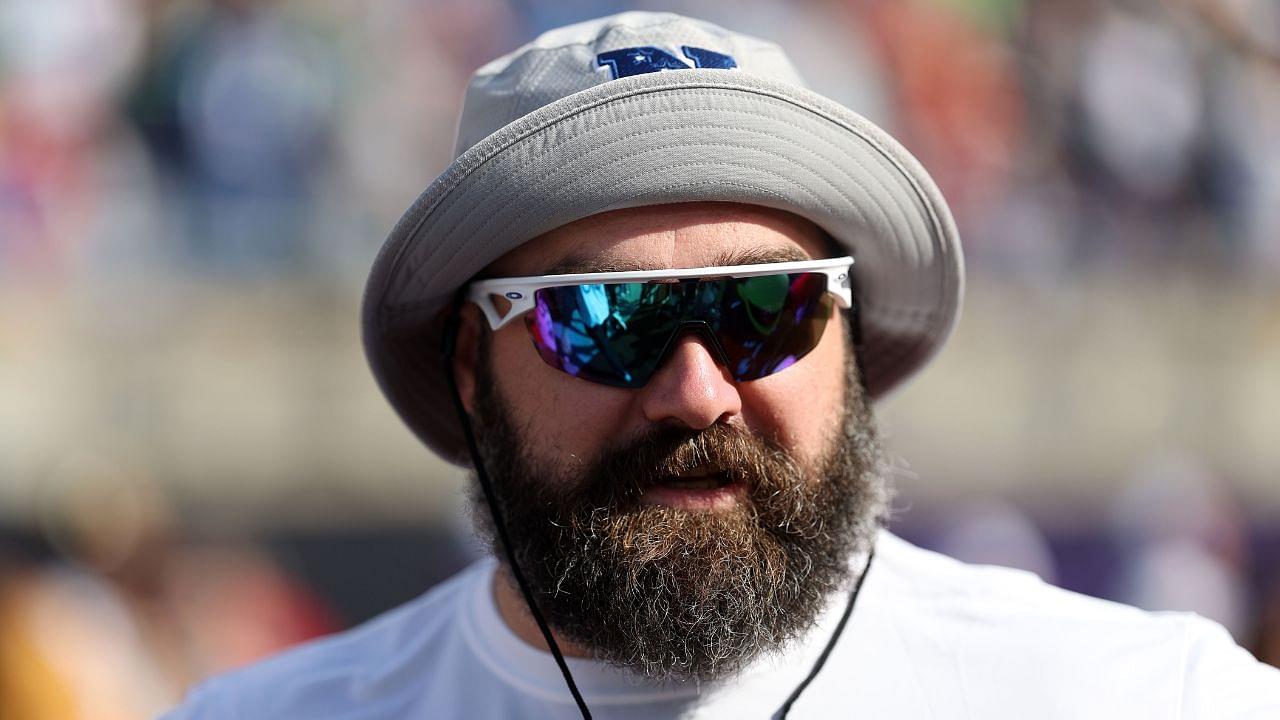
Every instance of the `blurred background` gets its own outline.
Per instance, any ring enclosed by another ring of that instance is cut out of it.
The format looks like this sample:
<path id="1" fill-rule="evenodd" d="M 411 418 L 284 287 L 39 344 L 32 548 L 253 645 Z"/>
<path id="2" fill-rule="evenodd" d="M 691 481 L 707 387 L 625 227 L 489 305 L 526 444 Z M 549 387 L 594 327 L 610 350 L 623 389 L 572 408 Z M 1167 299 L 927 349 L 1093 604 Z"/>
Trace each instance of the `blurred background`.
<path id="1" fill-rule="evenodd" d="M 782 43 L 815 88 L 891 130 L 932 172 L 956 211 L 968 258 L 968 305 L 955 337 L 934 365 L 879 410 L 898 469 L 897 532 L 962 559 L 1023 567 L 1068 588 L 1153 609 L 1193 610 L 1218 621 L 1263 660 L 1280 664 L 1280 6 L 1273 0 L 760 0 L 650 3 L 518 0 L 0 0 L 0 718 L 147 718 L 176 702 L 189 683 L 305 639 L 352 625 L 419 593 L 475 557 L 462 493 L 465 477 L 418 446 L 377 392 L 359 347 L 357 312 L 364 277 L 382 240 L 402 211 L 449 162 L 463 87 L 471 70 L 554 26 L 632 8 L 678 10 Z"/>

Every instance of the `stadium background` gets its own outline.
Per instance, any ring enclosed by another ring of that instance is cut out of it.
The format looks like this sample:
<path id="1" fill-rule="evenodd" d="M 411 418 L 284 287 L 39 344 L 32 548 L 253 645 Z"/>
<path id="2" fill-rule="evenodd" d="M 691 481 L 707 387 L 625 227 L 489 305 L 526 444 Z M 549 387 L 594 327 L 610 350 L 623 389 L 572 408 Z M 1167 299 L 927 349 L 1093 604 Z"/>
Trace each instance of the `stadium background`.
<path id="1" fill-rule="evenodd" d="M 955 208 L 970 270 L 966 311 L 950 346 L 912 385 L 880 408 L 888 443 L 898 461 L 898 532 L 964 559 L 1023 567 L 1070 588 L 1155 609 L 1195 610 L 1219 621 L 1264 660 L 1280 664 L 1280 7 L 1270 0 L 850 0 L 634 3 L 519 0 L 59 0 L 0 0 L 0 719 L 146 717 L 175 701 L 187 683 L 307 637 L 355 623 L 420 592 L 471 558 L 462 476 L 417 445 L 377 392 L 360 350 L 356 309 L 375 249 L 401 212 L 449 161 L 462 91 L 471 69 L 552 27 L 629 8 L 678 10 L 782 43 L 814 88 L 885 126 L 925 163 Z"/>

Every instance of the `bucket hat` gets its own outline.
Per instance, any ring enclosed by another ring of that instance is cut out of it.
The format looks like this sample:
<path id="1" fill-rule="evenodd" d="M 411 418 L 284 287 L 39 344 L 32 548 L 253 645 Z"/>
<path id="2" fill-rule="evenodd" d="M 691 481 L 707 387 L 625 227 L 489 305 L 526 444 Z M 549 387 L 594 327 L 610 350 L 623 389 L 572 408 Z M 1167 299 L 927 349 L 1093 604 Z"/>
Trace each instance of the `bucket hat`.
<path id="1" fill-rule="evenodd" d="M 879 401 L 932 358 L 956 325 L 963 295 L 963 257 L 953 218 L 938 188 L 922 167 L 897 141 L 857 113 L 810 90 L 778 45 L 670 13 L 630 12 L 552 30 L 476 71 L 466 91 L 453 163 L 417 198 L 393 229 L 374 261 L 362 303 L 362 331 L 366 354 L 379 386 L 412 432 L 450 462 L 466 463 L 466 446 L 441 364 L 442 321 L 458 289 L 494 260 L 538 235 L 584 217 L 622 208 L 699 201 L 746 203 L 789 211 L 816 223 L 852 256 L 862 328 L 862 363 L 868 395 Z"/>

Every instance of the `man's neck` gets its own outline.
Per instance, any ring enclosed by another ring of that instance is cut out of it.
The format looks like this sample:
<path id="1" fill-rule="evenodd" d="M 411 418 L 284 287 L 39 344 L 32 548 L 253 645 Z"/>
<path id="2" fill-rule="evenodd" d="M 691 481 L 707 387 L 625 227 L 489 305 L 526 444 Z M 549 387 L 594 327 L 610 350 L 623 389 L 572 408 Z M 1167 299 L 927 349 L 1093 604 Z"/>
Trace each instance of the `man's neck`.
<path id="1" fill-rule="evenodd" d="M 527 644 L 544 651 L 549 651 L 547 644 L 524 599 L 509 574 L 499 565 L 494 571 L 494 598 L 500 617 L 516 636 Z M 585 658 L 591 655 L 583 647 L 568 640 L 553 631 L 556 643 L 564 656 Z"/>

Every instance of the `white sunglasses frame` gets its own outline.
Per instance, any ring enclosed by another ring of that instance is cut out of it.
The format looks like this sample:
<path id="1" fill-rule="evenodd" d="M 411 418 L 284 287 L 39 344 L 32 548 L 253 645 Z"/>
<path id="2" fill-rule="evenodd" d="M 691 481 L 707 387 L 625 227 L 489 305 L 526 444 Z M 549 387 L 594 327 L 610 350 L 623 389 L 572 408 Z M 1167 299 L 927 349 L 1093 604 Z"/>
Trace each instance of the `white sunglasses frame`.
<path id="1" fill-rule="evenodd" d="M 485 279 L 473 282 L 468 289 L 467 298 L 479 306 L 494 331 L 535 307 L 535 291 L 547 288 L 586 284 L 616 284 L 641 281 L 660 281 L 698 279 L 739 278 L 788 273 L 817 272 L 825 274 L 828 280 L 827 291 L 835 295 L 838 306 L 845 309 L 852 307 L 851 268 L 855 261 L 852 257 L 729 266 L 551 275 Z M 511 305 L 505 312 L 500 311 L 494 302 L 494 296 L 505 298 Z"/>

